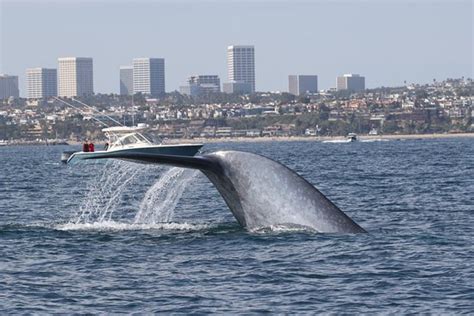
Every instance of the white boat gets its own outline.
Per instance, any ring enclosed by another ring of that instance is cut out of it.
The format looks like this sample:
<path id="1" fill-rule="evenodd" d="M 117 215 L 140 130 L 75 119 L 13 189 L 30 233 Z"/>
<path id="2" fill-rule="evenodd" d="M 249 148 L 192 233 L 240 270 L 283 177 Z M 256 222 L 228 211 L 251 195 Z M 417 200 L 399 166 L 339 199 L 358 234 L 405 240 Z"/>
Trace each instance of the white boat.
<path id="1" fill-rule="evenodd" d="M 124 154 L 132 154 L 137 153 L 184 156 L 194 156 L 204 144 L 163 144 L 161 141 L 157 143 L 152 142 L 151 137 L 143 135 L 147 127 L 137 127 L 117 126 L 102 129 L 102 130 L 108 138 L 108 142 L 104 150 L 91 152 L 86 152 L 82 151 L 71 154 L 66 163 L 70 163 L 76 160 L 80 160 L 104 157 L 113 158 L 114 154 L 120 156 Z"/>
<path id="2" fill-rule="evenodd" d="M 324 143 L 349 143 L 353 142 L 358 141 L 357 135 L 354 133 L 350 133 L 344 138 L 346 139 L 342 139 L 326 140 L 322 142 Z"/>
<path id="3" fill-rule="evenodd" d="M 357 138 L 357 134 L 353 133 L 349 133 L 346 138 L 348 141 L 349 142 L 354 142 L 358 140 Z"/>

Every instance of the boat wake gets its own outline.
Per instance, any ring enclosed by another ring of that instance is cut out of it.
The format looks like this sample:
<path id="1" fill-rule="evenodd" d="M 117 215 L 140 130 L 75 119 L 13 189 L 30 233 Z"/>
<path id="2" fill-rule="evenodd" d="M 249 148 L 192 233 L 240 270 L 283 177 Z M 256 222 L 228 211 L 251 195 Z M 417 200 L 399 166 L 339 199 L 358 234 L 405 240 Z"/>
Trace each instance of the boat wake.
<path id="1" fill-rule="evenodd" d="M 326 140 L 321 143 L 351 143 L 351 140 L 345 139 L 339 139 L 337 140 Z"/>
<path id="2" fill-rule="evenodd" d="M 366 142 L 368 143 L 373 142 L 386 142 L 390 140 L 387 139 L 378 138 L 376 139 L 363 139 L 359 141 L 362 142 Z"/>
<path id="3" fill-rule="evenodd" d="M 355 142 L 359 142 L 366 143 L 377 142 L 385 142 L 389 141 L 388 139 L 378 138 L 376 139 L 360 139 Z M 337 139 L 335 140 L 327 140 L 321 142 L 323 143 L 350 143 L 354 142 L 348 139 Z"/>

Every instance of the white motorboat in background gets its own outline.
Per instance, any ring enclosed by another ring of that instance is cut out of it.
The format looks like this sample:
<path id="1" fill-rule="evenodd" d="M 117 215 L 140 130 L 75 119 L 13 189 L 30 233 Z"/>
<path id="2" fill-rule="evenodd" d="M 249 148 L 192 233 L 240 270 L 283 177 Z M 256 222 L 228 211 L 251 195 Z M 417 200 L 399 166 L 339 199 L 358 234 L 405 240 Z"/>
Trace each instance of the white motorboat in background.
<path id="1" fill-rule="evenodd" d="M 357 134 L 353 133 L 349 133 L 346 137 L 342 139 L 338 139 L 328 140 L 323 141 L 323 143 L 349 143 L 353 142 L 358 141 Z"/>
<path id="2" fill-rule="evenodd" d="M 357 135 L 358 134 L 353 133 L 349 133 L 346 137 L 346 138 L 348 141 L 349 142 L 354 142 L 358 140 Z"/>

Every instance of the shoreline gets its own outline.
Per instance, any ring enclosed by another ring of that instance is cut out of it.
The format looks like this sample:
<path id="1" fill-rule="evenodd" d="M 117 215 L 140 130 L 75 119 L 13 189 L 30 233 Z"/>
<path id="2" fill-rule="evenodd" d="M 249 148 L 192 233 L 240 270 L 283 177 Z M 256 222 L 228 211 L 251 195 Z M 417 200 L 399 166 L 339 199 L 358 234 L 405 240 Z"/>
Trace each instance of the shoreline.
<path id="1" fill-rule="evenodd" d="M 318 142 L 330 140 L 345 140 L 347 136 L 275 136 L 273 137 L 236 137 L 214 138 L 173 139 L 167 139 L 163 142 L 166 144 L 193 143 L 211 143 L 244 142 L 288 142 L 297 141 Z M 442 134 L 435 133 L 433 134 L 397 134 L 375 135 L 358 135 L 358 140 L 395 140 L 434 139 L 457 138 L 474 138 L 474 133 L 440 133 Z M 14 141 L 11 143 L 7 143 L 0 147 L 38 145 L 46 145 L 45 141 L 27 141 L 23 142 L 19 141 Z M 73 141 L 67 141 L 67 145 L 74 146 L 82 144 L 81 142 Z M 66 145 L 62 143 L 56 144 L 52 143 L 48 143 L 48 146 Z M 103 142 L 95 142 L 98 146 L 103 145 Z"/>
<path id="2" fill-rule="evenodd" d="M 237 137 L 215 138 L 204 138 L 182 139 L 170 139 L 165 142 L 171 144 L 180 143 L 210 143 L 233 142 L 268 142 L 273 141 L 277 142 L 306 141 L 315 141 L 317 142 L 331 140 L 342 140 L 346 139 L 346 136 L 281 136 L 277 137 L 256 137 L 252 138 L 248 137 Z M 431 139 L 454 138 L 474 138 L 474 133 L 464 133 L 442 134 L 438 134 L 404 134 L 396 135 L 398 134 L 382 135 L 358 135 L 358 140 L 376 140 L 380 139 L 385 140 L 390 140 Z"/>

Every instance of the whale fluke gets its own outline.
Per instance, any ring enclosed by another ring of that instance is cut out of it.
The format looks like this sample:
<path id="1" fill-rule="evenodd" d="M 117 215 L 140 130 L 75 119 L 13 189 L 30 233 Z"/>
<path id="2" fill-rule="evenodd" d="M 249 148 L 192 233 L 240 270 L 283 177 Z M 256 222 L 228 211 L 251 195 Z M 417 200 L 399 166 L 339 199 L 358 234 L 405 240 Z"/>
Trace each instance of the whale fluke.
<path id="1" fill-rule="evenodd" d="M 322 233 L 362 233 L 366 231 L 356 223 L 312 185 L 292 170 L 282 164 L 263 156 L 247 152 L 233 151 L 220 151 L 195 157 L 132 153 L 114 154 L 110 156 L 92 157 L 88 159 L 117 158 L 137 162 L 155 164 L 162 164 L 186 168 L 200 169 L 216 187 L 240 225 L 250 230 L 278 225 L 292 225 L 308 227 Z"/>

